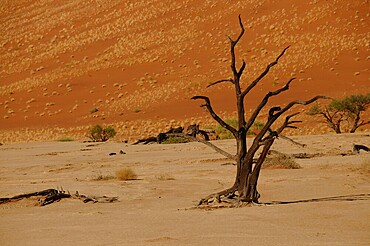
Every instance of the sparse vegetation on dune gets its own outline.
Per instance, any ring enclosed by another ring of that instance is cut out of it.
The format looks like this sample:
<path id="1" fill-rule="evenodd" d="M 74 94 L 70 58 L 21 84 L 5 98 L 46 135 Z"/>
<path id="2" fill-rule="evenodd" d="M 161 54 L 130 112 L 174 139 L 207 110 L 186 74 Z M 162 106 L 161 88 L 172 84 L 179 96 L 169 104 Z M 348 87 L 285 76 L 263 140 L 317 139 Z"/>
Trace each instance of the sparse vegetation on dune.
<path id="1" fill-rule="evenodd" d="M 70 137 L 60 137 L 62 138 L 58 138 L 57 141 L 60 142 L 69 142 L 74 141 L 74 139 Z"/>
<path id="2" fill-rule="evenodd" d="M 71 2 L 59 2 L 45 1 L 36 3 L 27 1 L 4 1 L 0 11 L 5 16 L 0 22 L 4 34 L 0 46 L 0 119 L 1 130 L 23 131 L 12 138 L 9 132 L 1 133 L 10 142 L 26 139 L 27 131 L 35 131 L 37 137 L 28 139 L 43 140 L 39 135 L 47 125 L 74 129 L 80 140 L 83 132 L 78 132 L 81 127 L 99 123 L 126 125 L 128 130 L 118 133 L 127 138 L 135 138 L 142 134 L 149 135 L 155 133 L 147 125 L 137 123 L 139 118 L 152 121 L 170 121 L 172 116 L 182 121 L 203 121 L 205 126 L 209 120 L 200 110 L 189 110 L 189 97 L 218 77 L 229 77 L 230 73 L 224 66 L 230 62 L 228 50 L 225 46 L 226 29 L 230 30 L 233 25 L 231 16 L 238 14 L 245 16 L 248 32 L 255 38 L 241 44 L 240 55 L 250 64 L 246 69 L 248 79 L 261 73 L 258 69 L 276 56 L 276 52 L 270 52 L 288 44 L 293 44 L 278 72 L 273 70 L 267 80 L 256 90 L 274 89 L 289 75 L 299 77 L 298 93 L 316 94 L 322 90 L 330 90 L 329 96 L 344 96 L 344 92 L 352 94 L 367 90 L 369 34 L 366 20 L 370 16 L 366 11 L 367 1 L 361 0 L 353 2 L 339 1 L 299 1 L 292 4 L 285 0 L 278 3 L 269 0 L 264 2 L 256 0 L 226 2 L 185 0 L 137 1 L 133 3 L 126 1 L 96 1 L 78 0 Z M 233 117 L 231 102 L 224 102 L 219 90 L 225 91 L 226 86 L 218 89 L 209 89 L 208 93 L 215 96 L 215 102 L 223 105 L 222 109 L 229 117 Z M 329 132 L 328 126 L 310 126 L 300 134 Z M 169 106 L 178 110 L 169 111 L 164 109 Z M 325 80 L 317 74 L 326 73 Z M 160 122 L 157 127 L 164 127 L 165 123 Z M 46 132 L 56 131 L 50 127 Z M 134 125 L 136 129 L 129 129 Z"/>

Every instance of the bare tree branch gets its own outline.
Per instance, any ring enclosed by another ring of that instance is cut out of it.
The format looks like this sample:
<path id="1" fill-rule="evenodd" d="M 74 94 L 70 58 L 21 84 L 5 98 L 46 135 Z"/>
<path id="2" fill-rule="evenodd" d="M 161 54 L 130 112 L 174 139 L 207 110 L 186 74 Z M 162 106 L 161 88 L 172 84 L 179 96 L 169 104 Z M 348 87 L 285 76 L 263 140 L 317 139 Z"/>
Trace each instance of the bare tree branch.
<path id="1" fill-rule="evenodd" d="M 259 146 L 259 142 L 261 141 L 266 142 L 268 137 L 262 139 L 265 134 L 269 131 L 271 126 L 280 116 L 291 108 L 295 105 L 299 104 L 302 105 L 306 105 L 312 103 L 317 100 L 320 99 L 328 99 L 328 97 L 324 96 L 316 96 L 306 101 L 302 101 L 298 100 L 290 102 L 287 106 L 281 109 L 279 106 L 272 107 L 269 111 L 269 115 L 268 120 L 264 127 L 262 129 L 260 133 L 255 138 L 252 145 L 256 144 L 256 146 Z M 275 131 L 278 135 L 282 130 L 288 126 L 290 122 L 289 119 L 294 116 L 298 114 L 299 113 L 294 113 L 294 114 L 287 116 L 285 121 L 283 125 L 279 130 Z M 274 137 L 275 136 L 270 133 L 270 136 Z"/>
<path id="2" fill-rule="evenodd" d="M 248 129 L 251 127 L 261 111 L 267 103 L 270 97 L 275 96 L 279 94 L 284 91 L 286 91 L 288 90 L 291 83 L 296 78 L 291 78 L 283 87 L 277 90 L 272 92 L 268 92 L 257 107 L 251 116 L 246 125 L 246 129 Z"/>
<path id="3" fill-rule="evenodd" d="M 279 135 L 285 128 L 291 128 L 296 129 L 299 127 L 293 126 L 292 125 L 292 124 L 299 123 L 303 122 L 298 120 L 293 121 L 289 120 L 293 117 L 299 114 L 299 112 L 287 116 L 283 124 L 275 131 L 274 131 L 270 129 L 267 130 L 271 133 L 268 136 L 261 140 L 259 145 L 264 145 L 268 144 L 270 140 L 276 137 L 282 137 L 282 138 L 290 141 L 303 147 L 305 146 L 305 145 L 298 143 L 287 137 Z M 273 121 L 274 121 L 273 117 L 275 116 L 273 114 L 269 120 Z"/>
<path id="4" fill-rule="evenodd" d="M 203 105 L 202 106 L 206 107 L 208 111 L 215 120 L 223 127 L 228 130 L 235 136 L 237 135 L 237 130 L 228 124 L 217 115 L 214 111 L 211 105 L 210 100 L 208 97 L 204 96 L 195 96 L 190 99 L 195 100 L 201 99 L 205 101 L 207 103 Z"/>
<path id="5" fill-rule="evenodd" d="M 246 66 L 246 63 L 243 59 L 242 65 L 238 72 L 237 73 L 237 74 L 239 78 L 240 79 L 243 73 Z"/>
<path id="6" fill-rule="evenodd" d="M 271 68 L 277 64 L 279 60 L 284 54 L 286 51 L 290 46 L 289 46 L 285 48 L 276 59 L 276 60 L 270 63 L 260 75 L 260 76 L 255 79 L 242 93 L 242 97 L 244 97 L 256 86 L 259 81 L 267 75 Z"/>
<path id="7" fill-rule="evenodd" d="M 267 131 L 269 131 L 271 126 L 280 116 L 291 108 L 295 105 L 299 104 L 301 105 L 305 105 L 310 104 L 319 99 L 328 99 L 328 97 L 324 96 L 314 96 L 316 97 L 310 99 L 306 101 L 302 101 L 298 100 L 290 102 L 287 106 L 281 109 L 279 106 L 272 107 L 269 111 L 269 117 L 267 122 L 261 131 L 262 135 L 260 133 L 258 137 L 256 137 L 254 141 L 260 141 Z M 286 119 L 284 123 L 279 129 L 280 130 L 274 131 L 278 134 L 282 132 L 281 131 L 289 125 L 291 124 L 290 118 L 294 117 L 296 115 L 300 113 L 298 112 L 297 112 L 286 117 Z"/>
<path id="8" fill-rule="evenodd" d="M 196 139 L 196 141 L 200 142 L 210 147 L 216 151 L 217 152 L 230 159 L 235 160 L 236 160 L 236 156 L 229 153 L 220 148 L 208 141 L 206 141 L 202 139 Z"/>
<path id="9" fill-rule="evenodd" d="M 370 121 L 364 122 L 366 121 L 363 121 L 359 124 L 358 124 L 357 128 L 365 125 L 370 124 Z"/>
<path id="10" fill-rule="evenodd" d="M 229 82 L 233 83 L 233 80 L 231 79 L 222 79 L 224 80 L 219 80 L 210 84 L 205 87 L 208 88 L 217 84 L 225 82 Z"/>
<path id="11" fill-rule="evenodd" d="M 220 148 L 208 141 L 206 141 L 202 139 L 197 138 L 186 134 L 180 133 L 170 133 L 172 134 L 168 134 L 168 136 L 177 136 L 187 138 L 193 141 L 196 141 L 204 144 L 210 147 L 215 150 L 215 151 L 228 158 L 232 160 L 236 160 L 236 156 L 229 153 Z"/>
<path id="12" fill-rule="evenodd" d="M 295 105 L 299 104 L 300 105 L 307 105 L 312 103 L 318 100 L 319 99 L 331 99 L 331 98 L 326 96 L 322 96 L 318 95 L 320 96 L 316 96 L 306 101 L 296 100 L 291 102 L 277 113 L 278 115 L 279 116 L 287 111 Z"/>
<path id="13" fill-rule="evenodd" d="M 299 112 L 297 112 L 287 116 L 284 122 L 280 128 L 276 130 L 277 134 L 280 134 L 285 128 L 290 127 L 294 127 L 290 125 L 296 123 L 301 122 L 303 121 L 290 121 L 291 118 L 299 114 Z"/>
<path id="14" fill-rule="evenodd" d="M 236 40 L 233 40 L 229 35 L 228 37 L 230 44 L 231 64 L 231 69 L 233 73 L 234 77 L 233 82 L 235 85 L 236 91 L 239 96 L 240 92 L 241 94 L 240 83 L 239 83 L 241 75 L 245 67 L 245 63 L 243 60 L 243 64 L 239 72 L 237 71 L 236 64 L 235 47 L 241 38 L 244 34 L 245 31 L 241 18 L 240 14 L 238 17 L 239 19 L 239 26 L 240 24 L 241 31 L 239 35 Z"/>
<path id="15" fill-rule="evenodd" d="M 301 147 L 306 147 L 306 144 L 302 144 L 290 138 L 280 134 L 279 137 L 280 138 L 285 139 L 283 140 L 287 140 L 291 142 L 296 145 L 300 146 Z"/>

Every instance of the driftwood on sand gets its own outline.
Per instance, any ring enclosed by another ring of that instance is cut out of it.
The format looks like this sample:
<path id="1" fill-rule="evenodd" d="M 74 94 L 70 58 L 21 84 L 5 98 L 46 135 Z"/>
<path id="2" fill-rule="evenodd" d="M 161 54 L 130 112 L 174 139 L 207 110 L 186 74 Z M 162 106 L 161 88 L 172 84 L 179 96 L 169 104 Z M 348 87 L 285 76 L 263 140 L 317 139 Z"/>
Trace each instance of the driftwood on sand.
<path id="1" fill-rule="evenodd" d="M 80 194 L 76 191 L 75 195 L 68 192 L 66 192 L 62 189 L 48 189 L 36 192 L 22 194 L 8 198 L 0 198 L 0 204 L 11 202 L 15 202 L 23 199 L 32 198 L 37 198 L 39 206 L 43 206 L 48 205 L 52 203 L 60 201 L 61 199 L 68 198 L 77 199 L 81 200 L 85 203 L 89 202 L 98 203 L 96 202 L 103 203 L 110 203 L 118 201 L 118 197 L 96 196 L 88 196 Z"/>
<path id="2" fill-rule="evenodd" d="M 366 152 L 370 152 L 370 148 L 364 145 L 357 144 L 353 144 L 353 152 L 356 153 L 360 153 L 360 150 L 362 150 Z"/>

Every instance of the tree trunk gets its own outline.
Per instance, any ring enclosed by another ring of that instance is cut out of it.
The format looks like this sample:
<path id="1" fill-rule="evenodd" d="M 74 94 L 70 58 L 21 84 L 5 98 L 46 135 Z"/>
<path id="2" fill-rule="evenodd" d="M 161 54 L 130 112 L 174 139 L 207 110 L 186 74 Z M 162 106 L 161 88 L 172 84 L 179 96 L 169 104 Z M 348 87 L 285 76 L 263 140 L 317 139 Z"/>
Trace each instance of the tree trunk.
<path id="1" fill-rule="evenodd" d="M 356 116 L 354 120 L 353 125 L 350 131 L 350 133 L 353 133 L 357 130 L 359 121 L 360 119 L 360 112 L 356 113 Z"/>
<path id="2" fill-rule="evenodd" d="M 333 128 L 337 134 L 341 134 L 342 133 L 340 128 L 340 124 L 339 123 L 333 126 L 335 127 Z"/>
<path id="3" fill-rule="evenodd" d="M 267 121 L 263 128 L 255 138 L 250 148 L 247 148 L 246 134 L 255 122 L 261 111 L 267 104 L 269 99 L 289 89 L 290 83 L 296 78 L 291 78 L 282 88 L 266 93 L 247 121 L 244 108 L 244 100 L 246 95 L 269 73 L 270 69 L 276 65 L 289 47 L 286 47 L 274 61 L 268 64 L 263 72 L 243 89 L 240 84 L 240 80 L 246 66 L 244 59 L 240 68 L 236 67 L 235 47 L 243 35 L 245 30 L 239 15 L 239 22 L 241 31 L 238 37 L 234 40 L 228 36 L 230 43 L 231 67 L 233 78 L 219 80 L 210 84 L 207 87 L 213 86 L 222 83 L 231 83 L 234 85 L 236 98 L 236 106 L 238 118 L 238 127 L 234 128 L 217 115 L 213 109 L 209 98 L 205 96 L 195 96 L 191 98 L 194 100 L 202 99 L 205 103 L 200 106 L 207 110 L 214 120 L 218 122 L 221 126 L 231 132 L 236 139 L 237 147 L 237 151 L 235 158 L 237 166 L 237 170 L 234 185 L 230 188 L 208 196 L 200 200 L 199 205 L 208 204 L 217 201 L 222 201 L 221 197 L 225 197 L 229 204 L 229 197 L 235 197 L 237 191 L 237 202 L 257 202 L 260 196 L 257 190 L 257 185 L 261 167 L 273 142 L 285 128 L 298 128 L 292 125 L 302 121 L 291 121 L 290 119 L 299 113 L 292 114 L 286 117 L 285 122 L 277 129 L 274 131 L 270 128 L 277 119 L 295 105 L 307 105 L 319 99 L 328 97 L 318 96 L 314 97 L 306 101 L 292 101 L 283 107 L 277 106 L 270 108 Z M 263 145 L 263 149 L 254 166 L 254 158 L 258 150 Z"/>

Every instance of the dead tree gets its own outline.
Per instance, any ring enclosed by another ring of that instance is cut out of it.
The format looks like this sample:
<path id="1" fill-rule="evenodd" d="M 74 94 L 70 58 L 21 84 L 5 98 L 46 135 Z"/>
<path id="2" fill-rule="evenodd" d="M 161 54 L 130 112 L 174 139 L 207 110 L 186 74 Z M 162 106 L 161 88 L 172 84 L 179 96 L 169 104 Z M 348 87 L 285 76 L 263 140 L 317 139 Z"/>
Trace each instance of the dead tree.
<path id="1" fill-rule="evenodd" d="M 286 116 L 285 120 L 277 129 L 272 129 L 273 125 L 279 117 L 296 105 L 307 105 L 321 98 L 327 98 L 323 96 L 316 96 L 306 101 L 297 100 L 289 103 L 285 107 L 276 106 L 269 109 L 268 117 L 263 128 L 254 139 L 252 145 L 248 148 L 246 139 L 247 133 L 263 109 L 264 109 L 270 98 L 278 95 L 283 92 L 288 90 L 290 85 L 295 78 L 291 78 L 282 88 L 267 93 L 261 100 L 248 119 L 246 118 L 244 102 L 245 98 L 260 81 L 269 73 L 270 69 L 276 65 L 281 57 L 285 54 L 289 46 L 284 49 L 277 57 L 274 61 L 267 65 L 264 71 L 245 88 L 241 87 L 241 78 L 247 63 L 243 60 L 240 68 L 237 68 L 236 63 L 235 47 L 243 36 L 245 30 L 241 19 L 239 15 L 239 23 L 241 31 L 238 37 L 234 40 L 228 36 L 230 43 L 231 64 L 232 78 L 219 80 L 208 85 L 208 87 L 223 83 L 229 83 L 233 84 L 235 90 L 236 104 L 238 119 L 238 127 L 234 128 L 219 117 L 212 107 L 210 98 L 203 96 L 195 96 L 191 98 L 194 100 L 201 100 L 205 102 L 200 106 L 205 108 L 210 114 L 214 120 L 218 122 L 221 126 L 230 131 L 236 140 L 237 146 L 237 151 L 235 158 L 237 167 L 235 181 L 232 187 L 217 193 L 208 196 L 200 200 L 199 205 L 206 205 L 215 201 L 218 202 L 226 201 L 227 202 L 234 201 L 238 204 L 243 203 L 257 203 L 260 196 L 257 190 L 257 185 L 261 167 L 272 145 L 284 129 L 289 128 L 298 128 L 293 124 L 301 122 L 301 121 L 291 119 L 299 113 L 294 113 Z M 258 157 L 257 151 L 263 149 Z M 229 157 L 234 155 L 228 154 L 223 154 Z"/>
<path id="2" fill-rule="evenodd" d="M 178 136 L 187 138 L 188 137 L 193 140 L 197 141 L 197 136 L 202 135 L 202 136 L 205 141 L 209 141 L 209 133 L 203 130 L 199 130 L 199 125 L 195 124 L 189 126 L 188 127 L 184 132 L 184 128 L 180 126 L 181 127 L 173 128 L 172 127 L 166 132 L 162 132 L 157 135 L 157 137 L 150 137 L 145 139 L 141 139 L 133 143 L 133 145 L 136 145 L 140 143 L 147 144 L 154 142 L 160 144 L 165 141 L 169 138 L 171 137 Z"/>

